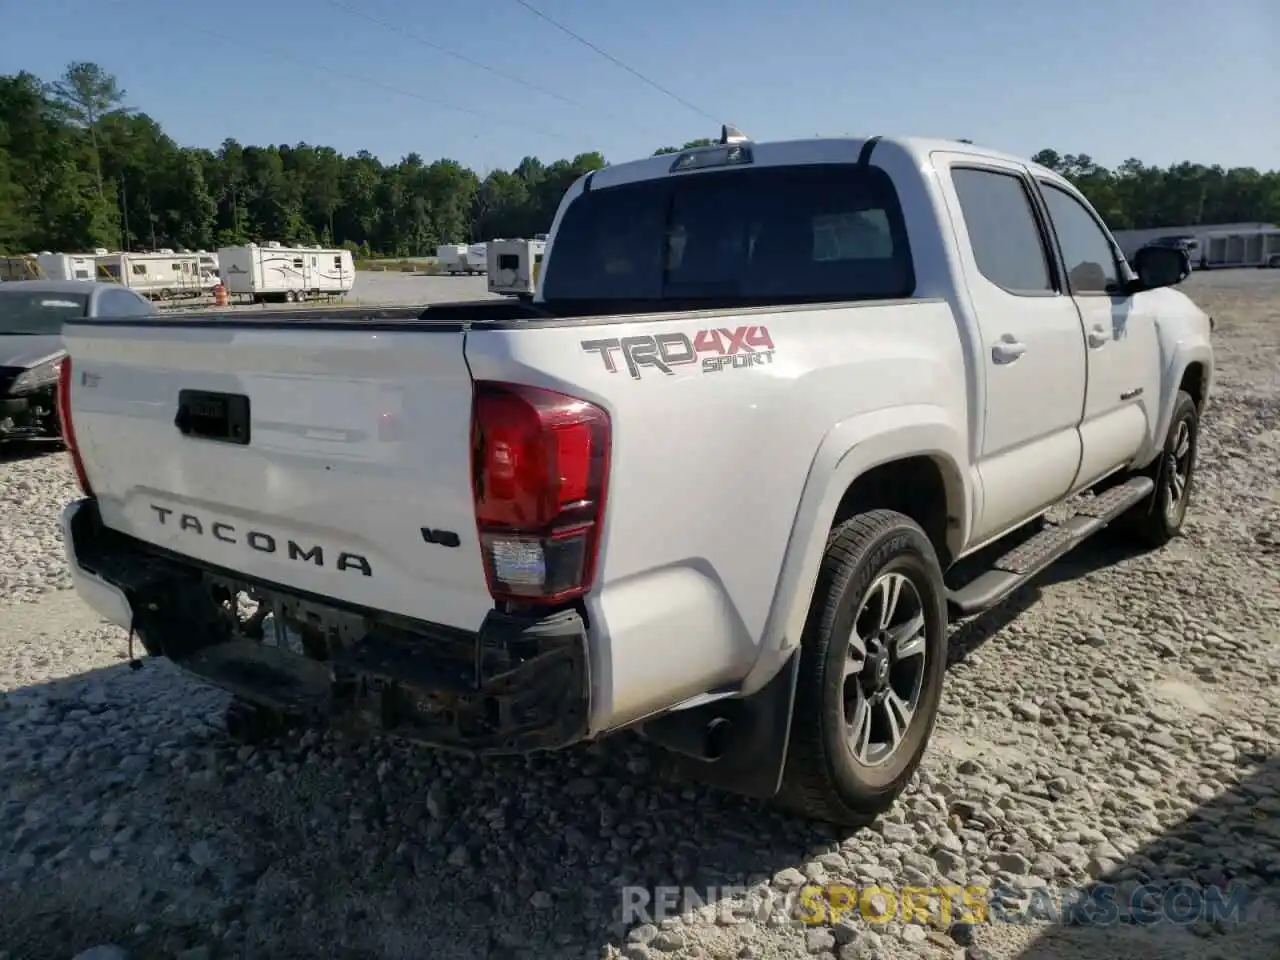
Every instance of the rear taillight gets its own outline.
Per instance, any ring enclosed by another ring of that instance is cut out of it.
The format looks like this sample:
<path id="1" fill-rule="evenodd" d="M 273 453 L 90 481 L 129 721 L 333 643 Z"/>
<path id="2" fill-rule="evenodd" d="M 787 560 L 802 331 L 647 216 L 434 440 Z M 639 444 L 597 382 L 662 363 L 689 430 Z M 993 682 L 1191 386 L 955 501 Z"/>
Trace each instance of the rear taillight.
<path id="1" fill-rule="evenodd" d="M 607 491 L 611 429 L 607 412 L 585 401 L 539 388 L 478 381 L 474 399 L 472 423 L 472 478 L 477 525 L 489 590 L 494 599 L 542 604 L 558 603 L 583 595 L 593 583 Z"/>
<path id="2" fill-rule="evenodd" d="M 55 401 L 61 434 L 70 456 L 79 485 L 86 497 L 94 497 L 78 447 L 71 415 L 71 393 L 72 361 L 68 355 L 61 361 Z"/>

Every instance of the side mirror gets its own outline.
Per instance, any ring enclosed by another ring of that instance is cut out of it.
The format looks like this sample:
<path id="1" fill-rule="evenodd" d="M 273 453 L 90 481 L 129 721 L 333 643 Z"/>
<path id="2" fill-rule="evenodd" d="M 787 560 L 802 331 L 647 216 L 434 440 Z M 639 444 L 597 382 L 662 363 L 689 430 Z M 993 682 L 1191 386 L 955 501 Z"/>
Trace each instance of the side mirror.
<path id="1" fill-rule="evenodd" d="M 1183 281 L 1191 273 L 1190 258 L 1186 251 L 1178 247 L 1148 246 L 1140 249 L 1136 254 L 1132 265 L 1137 277 L 1137 291 L 1173 286 Z"/>

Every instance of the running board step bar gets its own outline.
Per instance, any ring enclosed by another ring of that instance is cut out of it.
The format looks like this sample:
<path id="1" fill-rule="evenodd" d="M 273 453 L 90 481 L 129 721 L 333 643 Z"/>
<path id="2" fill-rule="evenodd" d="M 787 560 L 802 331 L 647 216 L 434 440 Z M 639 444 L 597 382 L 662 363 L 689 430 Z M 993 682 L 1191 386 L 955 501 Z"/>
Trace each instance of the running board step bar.
<path id="1" fill-rule="evenodd" d="M 1151 478 L 1143 476 L 1134 478 L 1082 503 L 1075 514 L 1064 523 L 1050 526 L 993 562 L 992 568 L 958 590 L 948 592 L 948 603 L 954 615 L 971 616 L 994 606 L 1095 533 L 1102 529 L 1131 507 L 1151 494 L 1155 484 Z"/>

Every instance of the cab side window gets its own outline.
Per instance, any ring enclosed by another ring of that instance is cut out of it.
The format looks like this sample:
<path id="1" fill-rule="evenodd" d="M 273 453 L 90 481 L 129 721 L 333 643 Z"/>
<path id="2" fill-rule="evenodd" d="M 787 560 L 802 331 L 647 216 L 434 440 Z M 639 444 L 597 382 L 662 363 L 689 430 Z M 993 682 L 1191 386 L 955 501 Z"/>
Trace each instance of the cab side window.
<path id="1" fill-rule="evenodd" d="M 1041 188 L 1065 263 L 1070 290 L 1073 295 L 1107 295 L 1118 293 L 1120 289 L 1119 272 L 1114 249 L 1108 238 L 1090 211 L 1068 192 L 1052 184 L 1041 181 Z"/>
<path id="2" fill-rule="evenodd" d="M 1033 211 L 1031 196 L 1023 179 L 1014 174 L 985 169 L 953 167 L 951 175 L 978 270 L 987 280 L 1011 294 L 1019 296 L 1046 296 L 1055 292 L 1041 232 Z"/>

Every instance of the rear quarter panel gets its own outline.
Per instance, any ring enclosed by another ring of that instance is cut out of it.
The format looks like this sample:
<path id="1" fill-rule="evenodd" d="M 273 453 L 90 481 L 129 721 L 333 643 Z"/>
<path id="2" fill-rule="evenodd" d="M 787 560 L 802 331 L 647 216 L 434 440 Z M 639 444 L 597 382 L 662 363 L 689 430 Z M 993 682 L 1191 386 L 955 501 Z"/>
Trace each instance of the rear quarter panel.
<path id="1" fill-rule="evenodd" d="M 855 429 L 874 413 L 890 429 L 918 419 L 923 408 L 945 421 L 962 458 L 966 410 L 965 364 L 951 307 L 933 300 L 892 304 L 826 305 L 799 309 L 697 313 L 513 330 L 472 330 L 466 353 L 474 379 L 529 383 L 583 398 L 607 410 L 612 422 L 612 456 L 602 551 L 588 609 L 592 620 L 594 727 L 613 727 L 694 695 L 737 686 L 759 660 L 779 591 L 779 578 L 794 535 L 805 540 L 793 548 L 803 558 L 826 533 L 817 505 L 827 501 L 835 463 L 853 445 L 877 432 Z M 610 370 L 593 341 L 680 334 L 702 348 L 685 364 L 629 370 L 619 351 Z M 717 359 L 736 341 L 737 367 Z M 800 524 L 802 498 L 812 503 Z M 832 454 L 830 438 L 845 446 Z"/>

